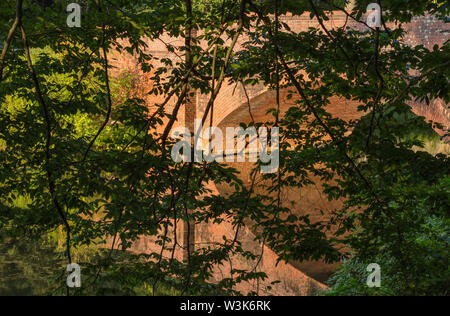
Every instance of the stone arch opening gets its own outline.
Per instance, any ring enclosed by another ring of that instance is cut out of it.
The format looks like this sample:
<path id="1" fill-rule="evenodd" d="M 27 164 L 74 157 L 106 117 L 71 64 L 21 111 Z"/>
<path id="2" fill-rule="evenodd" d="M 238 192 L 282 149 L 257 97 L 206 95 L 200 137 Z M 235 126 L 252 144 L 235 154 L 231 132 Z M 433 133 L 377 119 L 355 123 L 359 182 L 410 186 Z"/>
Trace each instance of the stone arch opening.
<path id="1" fill-rule="evenodd" d="M 342 205 L 342 201 L 329 201 L 323 192 L 322 187 L 322 183 L 318 177 L 311 176 L 311 180 L 315 183 L 313 185 L 309 185 L 302 188 L 286 188 L 281 193 L 283 205 L 290 207 L 296 215 L 309 215 L 312 222 L 328 220 L 332 211 L 337 209 Z M 249 101 L 241 98 L 238 106 L 235 105 L 236 101 L 232 100 L 233 109 L 228 108 L 228 114 L 223 117 L 218 124 L 218 127 L 224 130 L 227 127 L 237 127 L 240 123 L 261 122 L 275 121 L 272 114 L 267 114 L 267 109 L 276 107 L 276 95 L 275 91 L 267 90 L 258 90 Z M 290 265 L 318 281 L 322 282 L 328 279 L 330 275 L 334 272 L 338 264 L 328 264 L 322 261 L 308 261 L 304 262 L 292 261 Z M 333 116 L 347 121 L 353 119 L 359 118 L 362 113 L 357 111 L 357 104 L 356 102 L 336 97 L 332 97 L 327 109 Z M 235 162 L 226 164 L 238 170 L 241 179 L 248 188 L 251 184 L 250 173 L 253 167 L 253 163 L 249 162 Z M 284 115 L 289 108 L 296 105 L 296 97 L 288 99 L 289 89 L 284 89 L 280 91 L 280 117 Z M 215 186 L 220 194 L 229 194 L 232 189 L 226 184 L 220 184 Z M 262 187 L 258 187 L 255 191 L 260 194 L 267 194 Z M 256 182 L 261 181 L 257 176 Z M 239 91 L 239 95 L 242 95 L 242 91 Z M 250 221 L 248 226 L 251 227 Z"/>

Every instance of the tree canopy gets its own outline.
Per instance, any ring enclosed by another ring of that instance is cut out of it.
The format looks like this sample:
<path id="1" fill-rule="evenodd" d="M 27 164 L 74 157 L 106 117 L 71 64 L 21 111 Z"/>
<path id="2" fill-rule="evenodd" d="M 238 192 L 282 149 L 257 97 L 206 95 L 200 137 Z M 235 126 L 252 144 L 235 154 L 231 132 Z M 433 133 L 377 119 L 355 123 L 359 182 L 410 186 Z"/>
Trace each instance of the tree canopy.
<path id="1" fill-rule="evenodd" d="M 211 283 L 212 269 L 237 255 L 254 260 L 261 254 L 244 249 L 238 238 L 225 238 L 213 247 L 202 245 L 191 250 L 183 261 L 173 257 L 177 246 L 176 225 L 230 222 L 237 233 L 246 225 L 254 226 L 255 240 L 270 247 L 282 261 L 322 260 L 328 263 L 345 261 L 332 280 L 330 294 L 416 295 L 448 295 L 449 269 L 449 194 L 450 186 L 448 154 L 426 151 L 425 146 L 428 140 L 440 141 L 433 129 L 444 129 L 438 122 L 428 122 L 411 111 L 411 102 L 449 101 L 450 49 L 448 39 L 433 47 L 404 43 L 405 23 L 430 14 L 447 26 L 449 2 L 441 0 L 381 0 L 383 22 L 380 28 L 367 28 L 364 18 L 369 1 L 357 0 L 349 10 L 349 1 L 275 0 L 79 0 L 82 10 L 81 28 L 66 26 L 68 1 L 3 0 L 0 4 L 0 166 L 0 238 L 39 238 L 59 230 L 67 264 L 79 248 L 101 244 L 107 235 L 125 251 L 142 236 L 152 237 L 162 251 L 132 255 L 119 261 L 112 250 L 92 262 L 84 262 L 86 279 L 81 289 L 66 289 L 63 278 L 56 279 L 53 293 L 82 294 L 103 294 L 106 284 L 120 284 L 119 293 L 136 293 L 135 289 L 146 284 L 155 294 L 163 286 L 182 294 L 237 294 L 236 283 L 267 278 L 264 271 L 234 269 L 229 276 Z M 174 142 L 168 133 L 180 115 L 180 107 L 192 100 L 192 89 L 209 97 L 203 119 L 209 121 L 217 96 L 225 83 L 249 86 L 261 84 L 277 94 L 268 122 L 251 122 L 250 126 L 280 127 L 280 166 L 276 173 L 263 175 L 266 194 L 257 193 L 255 179 L 262 161 L 255 163 L 250 186 L 244 185 L 236 170 L 221 162 L 175 163 L 169 155 Z M 328 221 L 315 222 L 292 212 L 296 205 L 285 205 L 277 191 L 310 185 L 312 176 L 322 179 L 328 200 L 343 200 L 342 208 L 335 210 Z M 112 77 L 111 53 L 129 54 L 138 60 L 141 71 L 151 76 L 152 87 L 148 94 L 162 97 L 162 103 L 150 104 L 131 93 L 137 81 L 131 72 Z M 326 110 L 333 95 L 358 103 L 361 119 L 346 121 L 334 117 Z M 147 39 L 157 40 L 166 35 L 184 39 L 182 46 L 166 43 L 167 50 L 181 55 L 180 60 L 160 59 L 148 52 Z M 294 33 L 279 16 L 306 14 L 320 26 Z M 374 262 L 383 266 L 382 288 L 365 287 L 365 265 Z M 343 12 L 361 28 L 327 28 L 325 24 L 333 11 Z M 280 114 L 279 90 L 289 90 L 296 103 L 284 114 Z M 212 193 L 208 183 L 226 183 L 234 189 L 228 196 Z M 168 100 L 175 99 L 175 106 L 168 110 Z M 25 198 L 27 203 L 20 205 L 15 201 Z M 173 255 L 163 255 L 164 249 Z"/>

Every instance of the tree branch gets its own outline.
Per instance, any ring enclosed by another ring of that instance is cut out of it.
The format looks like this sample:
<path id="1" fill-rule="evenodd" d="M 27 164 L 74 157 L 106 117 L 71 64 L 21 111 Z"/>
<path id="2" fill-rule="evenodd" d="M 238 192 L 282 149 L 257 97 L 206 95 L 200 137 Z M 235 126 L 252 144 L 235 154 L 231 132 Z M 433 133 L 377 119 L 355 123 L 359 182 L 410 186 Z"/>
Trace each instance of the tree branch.
<path id="1" fill-rule="evenodd" d="M 14 34 L 17 28 L 21 23 L 23 12 L 22 14 L 22 10 L 23 0 L 17 0 L 16 5 L 16 17 L 14 22 L 9 31 L 6 39 L 4 45 L 0 58 L 0 82 L 2 82 L 3 78 L 4 62 L 5 64 L 6 55 L 8 51 Z"/>
<path id="2" fill-rule="evenodd" d="M 48 107 L 44 99 L 37 76 L 32 63 L 27 35 L 20 19 L 18 24 L 21 30 L 25 53 L 30 74 L 35 87 L 36 95 L 39 103 L 43 109 L 46 128 L 46 142 L 45 146 L 46 166 L 46 171 L 49 184 L 49 189 L 54 207 L 55 207 L 65 227 L 66 233 L 66 250 L 69 264 L 73 263 L 72 262 L 70 245 L 71 241 L 71 231 L 69 223 L 59 202 L 57 197 L 55 180 L 53 178 L 52 167 L 50 166 L 51 156 L 50 152 L 51 140 L 51 125 Z M 67 287 L 67 295 L 69 295 L 69 287 Z"/>

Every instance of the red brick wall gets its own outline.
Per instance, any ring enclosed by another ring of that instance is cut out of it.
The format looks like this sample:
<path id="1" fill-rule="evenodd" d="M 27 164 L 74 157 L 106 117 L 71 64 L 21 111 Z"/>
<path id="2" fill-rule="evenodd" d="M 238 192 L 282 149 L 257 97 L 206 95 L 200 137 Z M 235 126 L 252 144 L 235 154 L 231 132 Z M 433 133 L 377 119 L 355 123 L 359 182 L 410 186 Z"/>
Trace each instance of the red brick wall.
<path id="1" fill-rule="evenodd" d="M 299 270 L 299 269 L 319 278 L 330 273 L 335 267 L 316 262 L 284 264 L 275 265 L 277 256 L 267 247 L 261 252 L 262 247 L 253 240 L 253 234 L 247 227 L 238 235 L 246 250 L 252 250 L 256 253 L 262 252 L 263 256 L 256 269 L 265 271 L 270 278 L 261 284 L 249 283 L 241 285 L 238 289 L 245 291 L 260 289 L 260 294 L 297 295 L 311 294 L 314 289 L 323 285 Z M 239 122 L 250 120 L 245 92 L 241 85 L 230 85 L 225 83 L 215 102 L 213 124 L 217 126 L 237 126 Z M 328 214 L 322 215 L 319 210 L 332 210 L 339 206 L 339 202 L 330 202 L 322 196 L 321 184 L 318 180 L 316 184 L 299 190 L 286 190 L 283 194 L 285 203 L 295 202 L 295 211 L 300 214 L 310 214 L 313 220 L 325 220 Z M 406 26 L 408 33 L 405 39 L 406 43 L 421 44 L 431 47 L 448 39 L 448 33 L 438 33 L 443 25 L 430 16 L 415 19 Z M 139 71 L 136 59 L 128 55 L 113 55 L 113 64 L 116 68 L 113 76 L 125 70 L 136 72 L 139 77 L 141 96 L 152 110 L 163 100 L 162 96 L 147 95 L 145 90 L 150 90 L 152 86 L 151 74 L 144 74 Z M 231 239 L 235 232 L 229 222 L 220 225 L 204 224 L 196 225 L 193 235 L 196 246 L 213 245 L 222 241 L 222 235 Z M 265 112 L 267 108 L 275 106 L 275 94 L 261 86 L 247 87 L 247 92 L 251 100 L 251 108 L 256 121 L 267 119 Z M 200 119 L 210 96 L 197 94 L 188 104 L 188 106 L 181 109 L 175 126 L 188 124 L 195 116 Z M 449 121 L 446 105 L 438 101 L 429 106 L 414 104 L 414 111 L 431 119 L 437 119 L 447 126 Z M 336 98 L 332 98 L 329 108 L 330 113 L 346 120 L 360 116 L 354 103 Z M 161 41 L 148 41 L 149 51 L 158 58 L 167 57 L 176 61 L 180 57 L 173 53 L 168 52 L 164 42 L 183 46 L 182 39 L 175 39 L 164 36 Z M 298 16 L 282 16 L 281 21 L 288 23 L 293 32 L 304 31 L 310 27 L 319 28 L 318 21 L 310 19 L 309 14 Z M 341 27 L 346 25 L 361 29 L 361 25 L 349 20 L 341 13 L 334 13 L 330 20 L 325 22 L 328 28 Z M 148 238 L 143 238 L 134 244 L 134 251 L 141 252 L 159 251 L 160 247 Z M 257 262 L 251 262 L 237 257 L 232 260 L 233 269 L 253 269 Z M 251 164 L 234 165 L 241 173 L 242 180 L 247 181 Z M 215 279 L 229 276 L 230 266 L 216 267 Z M 282 91 L 282 113 L 294 102 L 286 98 L 287 91 Z M 226 185 L 215 186 L 211 184 L 210 188 L 218 194 L 227 194 L 229 190 Z M 275 285 L 270 293 L 264 289 L 274 280 L 281 280 L 280 284 Z M 178 240 L 182 240 L 184 225 L 179 224 Z M 167 110 L 170 113 L 176 100 L 174 97 L 168 105 Z M 177 248 L 176 258 L 183 259 L 183 251 Z M 160 66 L 157 61 L 154 66 Z"/>

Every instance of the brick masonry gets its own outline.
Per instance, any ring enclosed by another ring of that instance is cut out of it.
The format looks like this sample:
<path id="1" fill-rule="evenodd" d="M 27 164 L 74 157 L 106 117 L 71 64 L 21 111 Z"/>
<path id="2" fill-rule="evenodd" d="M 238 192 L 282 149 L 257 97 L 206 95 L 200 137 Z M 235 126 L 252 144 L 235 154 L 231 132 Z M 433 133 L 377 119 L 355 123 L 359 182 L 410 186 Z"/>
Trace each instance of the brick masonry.
<path id="1" fill-rule="evenodd" d="M 270 278 L 260 283 L 250 282 L 239 285 L 237 289 L 246 292 L 253 290 L 262 295 L 274 294 L 279 295 L 311 295 L 324 286 L 320 281 L 326 279 L 336 266 L 320 262 L 294 262 L 276 264 L 277 256 L 271 249 L 254 241 L 254 233 L 246 226 L 239 232 L 239 238 L 245 249 L 263 254 L 261 261 L 248 261 L 239 257 L 232 258 L 230 264 L 215 268 L 214 279 L 218 280 L 224 277 L 230 277 L 230 269 L 247 269 L 266 272 Z M 323 195 L 320 180 L 312 178 L 316 184 L 300 189 L 291 189 L 281 192 L 286 206 L 293 201 L 295 214 L 310 214 L 312 220 L 325 220 L 330 212 L 341 205 L 340 201 L 329 202 Z M 220 127 L 237 126 L 241 122 L 249 122 L 250 118 L 246 96 L 243 86 L 225 84 L 215 102 L 214 109 L 213 124 Z M 443 33 L 443 24 L 430 16 L 415 18 L 407 27 L 406 43 L 413 45 L 422 44 L 429 48 L 436 44 L 439 45 L 449 38 L 448 33 Z M 144 99 L 151 110 L 156 108 L 156 104 L 162 102 L 163 97 L 146 94 L 152 87 L 151 74 L 141 74 L 136 59 L 131 56 L 113 54 L 111 58 L 114 66 L 113 77 L 125 70 L 139 74 L 139 84 L 134 95 Z M 229 222 L 221 224 L 198 224 L 191 228 L 190 238 L 195 240 L 193 247 L 213 246 L 222 241 L 222 236 L 233 238 L 235 231 Z M 261 85 L 247 87 L 252 113 L 256 121 L 263 121 L 267 119 L 266 110 L 275 105 L 275 94 Z M 194 117 L 201 118 L 209 97 L 197 93 L 189 101 L 187 106 L 180 113 L 175 126 L 190 126 Z M 447 105 L 439 100 L 429 106 L 414 103 L 413 110 L 418 114 L 436 120 L 447 126 L 450 120 Z M 361 115 L 356 111 L 357 103 L 333 97 L 328 108 L 329 113 L 344 120 L 357 119 Z M 176 62 L 180 58 L 177 54 L 168 52 L 165 43 L 182 46 L 183 40 L 164 36 L 158 41 L 148 41 L 149 52 L 159 58 L 169 58 Z M 304 31 L 311 27 L 320 28 L 316 19 L 311 20 L 308 13 L 301 16 L 287 15 L 280 18 L 295 32 Z M 348 20 L 343 13 L 334 12 L 330 20 L 325 23 L 328 28 L 334 28 L 346 25 L 356 28 L 362 28 L 361 24 Z M 153 251 L 160 252 L 160 247 L 150 238 L 142 238 L 133 245 L 133 251 L 149 253 Z M 250 163 L 233 163 L 232 165 L 240 171 L 242 179 L 249 185 Z M 281 92 L 281 109 L 282 113 L 292 106 L 295 99 L 288 100 L 286 91 Z M 231 189 L 225 184 L 217 185 L 209 184 L 210 189 L 216 194 L 228 194 Z M 179 225 L 178 239 L 187 243 L 186 225 Z M 182 249 L 177 249 L 176 258 L 181 260 L 186 257 Z M 170 113 L 176 101 L 174 97 L 166 107 Z M 274 280 L 282 281 L 269 291 L 267 287 Z M 329 211 L 321 215 L 320 210 Z M 156 60 L 153 66 L 160 66 Z"/>

